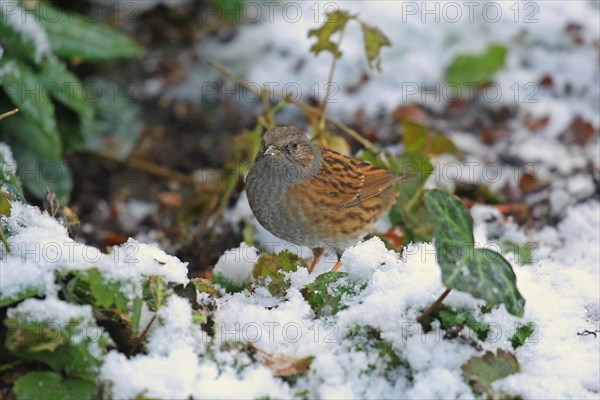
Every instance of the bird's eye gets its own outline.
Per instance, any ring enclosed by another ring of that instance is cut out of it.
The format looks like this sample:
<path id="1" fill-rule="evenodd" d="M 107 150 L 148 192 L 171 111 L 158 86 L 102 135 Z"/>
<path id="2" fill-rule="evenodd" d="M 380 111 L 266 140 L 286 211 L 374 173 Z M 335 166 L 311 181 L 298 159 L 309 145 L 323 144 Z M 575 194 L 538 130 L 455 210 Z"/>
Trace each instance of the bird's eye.
<path id="1" fill-rule="evenodd" d="M 298 143 L 293 143 L 291 144 L 291 148 L 293 151 L 297 151 L 299 147 Z"/>

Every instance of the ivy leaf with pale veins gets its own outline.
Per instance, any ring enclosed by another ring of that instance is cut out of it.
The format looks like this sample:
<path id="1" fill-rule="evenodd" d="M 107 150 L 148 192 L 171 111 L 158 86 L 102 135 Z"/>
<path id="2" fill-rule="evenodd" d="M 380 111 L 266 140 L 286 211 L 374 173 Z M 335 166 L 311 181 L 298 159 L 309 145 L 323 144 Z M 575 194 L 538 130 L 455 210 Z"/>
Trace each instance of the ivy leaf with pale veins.
<path id="1" fill-rule="evenodd" d="M 372 69 L 374 68 L 381 73 L 381 59 L 380 52 L 382 47 L 387 46 L 391 46 L 391 43 L 387 36 L 380 30 L 376 27 L 370 26 L 361 22 L 361 26 L 365 45 L 365 53 L 367 57 L 369 67 Z"/>
<path id="2" fill-rule="evenodd" d="M 328 15 L 328 17 L 324 24 L 319 28 L 310 30 L 307 37 L 315 36 L 317 38 L 317 42 L 311 46 L 310 50 L 317 55 L 322 51 L 328 51 L 332 53 L 335 58 L 339 58 L 341 55 L 338 45 L 331 40 L 332 35 L 344 29 L 348 21 L 356 17 L 347 12 L 339 10 L 336 10 Z"/>
<path id="3" fill-rule="evenodd" d="M 516 287 L 516 277 L 511 266 L 500 253 L 487 249 L 475 249 L 473 235 L 473 220 L 467 209 L 460 200 L 439 190 L 433 190 L 426 193 L 425 200 L 428 209 L 433 214 L 436 221 L 435 245 L 438 264 L 442 270 L 442 280 L 446 287 L 468 292 L 475 297 L 485 300 L 487 304 L 493 306 L 504 304 L 510 313 L 517 316 L 523 315 L 525 301 Z"/>
<path id="4" fill-rule="evenodd" d="M 519 372 L 520 368 L 517 360 L 513 353 L 507 352 L 499 349 L 496 354 L 488 351 L 483 356 L 470 358 L 468 362 L 461 367 L 463 377 L 470 385 L 475 393 L 488 396 L 488 398 L 495 398 L 492 383 L 497 380 Z"/>

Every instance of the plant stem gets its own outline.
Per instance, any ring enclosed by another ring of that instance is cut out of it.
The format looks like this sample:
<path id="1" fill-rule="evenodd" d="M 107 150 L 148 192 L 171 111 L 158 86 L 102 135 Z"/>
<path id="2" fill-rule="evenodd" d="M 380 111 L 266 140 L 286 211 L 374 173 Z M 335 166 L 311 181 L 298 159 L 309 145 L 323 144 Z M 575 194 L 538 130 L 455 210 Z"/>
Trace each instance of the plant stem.
<path id="1" fill-rule="evenodd" d="M 339 56 L 333 53 L 333 59 L 329 74 L 327 81 L 326 93 L 323 102 L 321 113 L 320 121 L 318 127 L 317 133 L 317 137 L 321 137 L 321 136 L 325 131 L 325 126 L 328 104 L 329 99 L 331 95 L 332 82 L 337 62 Z M 345 30 L 345 26 L 340 30 L 340 36 L 337 46 L 338 50 L 342 42 Z"/>
<path id="2" fill-rule="evenodd" d="M 19 112 L 19 108 L 16 108 L 12 110 L 2 114 L 0 114 L 0 120 L 1 120 L 8 117 L 13 115 Z"/>
<path id="3" fill-rule="evenodd" d="M 432 304 L 424 311 L 422 313 L 418 318 L 417 316 L 417 321 L 420 322 L 437 308 L 448 295 L 452 289 L 451 288 L 447 288 L 437 300 Z"/>
<path id="4" fill-rule="evenodd" d="M 343 131 L 351 137 L 356 140 L 366 149 L 377 155 L 380 151 L 376 146 L 353 129 L 344 124 L 341 123 L 334 120 L 329 117 L 325 116 L 326 121 L 330 123 Z M 257 96 L 262 97 L 263 93 L 258 89 L 242 78 L 233 73 L 218 63 L 210 62 L 207 64 L 219 72 L 224 76 L 236 82 Z M 289 103 L 298 107 L 307 113 L 320 116 L 324 113 L 318 108 L 310 105 L 300 100 Z M 286 97 L 278 93 L 277 96 L 284 99 Z"/>
<path id="5" fill-rule="evenodd" d="M 128 356 L 132 356 L 133 354 L 139 347 L 142 343 L 147 334 L 150 328 L 156 319 L 157 318 L 157 314 L 155 313 L 145 328 L 141 335 L 137 338 L 136 342 L 132 347 L 129 352 Z"/>
<path id="6" fill-rule="evenodd" d="M 127 166 L 131 168 L 136 169 L 157 177 L 169 179 L 173 181 L 178 182 L 185 185 L 194 187 L 198 190 L 209 192 L 216 192 L 220 191 L 219 186 L 208 183 L 198 182 L 191 176 L 158 164 L 148 161 L 132 157 L 125 160 L 122 160 L 112 155 L 103 152 L 83 151 L 82 152 L 107 161 Z"/>

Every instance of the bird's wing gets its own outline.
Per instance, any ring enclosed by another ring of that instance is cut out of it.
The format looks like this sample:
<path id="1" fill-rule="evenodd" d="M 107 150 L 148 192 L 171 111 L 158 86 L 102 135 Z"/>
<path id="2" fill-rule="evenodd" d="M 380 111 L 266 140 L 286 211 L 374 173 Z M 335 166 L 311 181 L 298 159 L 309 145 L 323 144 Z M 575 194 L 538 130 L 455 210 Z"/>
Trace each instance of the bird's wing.
<path id="1" fill-rule="evenodd" d="M 342 208 L 353 207 L 393 186 L 397 182 L 403 178 L 384 169 L 376 167 L 371 164 L 347 157 L 341 154 L 328 150 L 322 150 L 321 155 L 322 159 L 321 168 L 318 175 L 313 178 L 313 185 L 322 192 L 330 197 L 336 205 Z"/>

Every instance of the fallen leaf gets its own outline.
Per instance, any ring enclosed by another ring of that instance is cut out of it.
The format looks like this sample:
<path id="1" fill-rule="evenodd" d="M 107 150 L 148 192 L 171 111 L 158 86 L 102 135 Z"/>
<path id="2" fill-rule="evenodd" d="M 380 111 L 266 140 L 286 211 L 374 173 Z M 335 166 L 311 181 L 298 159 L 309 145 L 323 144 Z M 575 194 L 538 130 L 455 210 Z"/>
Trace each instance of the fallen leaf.
<path id="1" fill-rule="evenodd" d="M 561 139 L 567 142 L 572 143 L 576 143 L 580 145 L 585 145 L 589 143 L 593 138 L 593 137 L 598 135 L 599 131 L 589 122 L 585 120 L 580 117 L 576 117 L 572 122 L 565 132 L 561 133 Z"/>
<path id="2" fill-rule="evenodd" d="M 405 120 L 422 124 L 426 124 L 427 117 L 425 113 L 419 105 L 411 104 L 409 105 L 403 105 L 396 108 L 393 113 L 393 117 L 399 122 L 405 121 Z"/>
<path id="3" fill-rule="evenodd" d="M 522 175 L 520 180 L 519 183 L 519 187 L 523 193 L 530 193 L 538 189 L 539 187 L 537 178 L 533 175 L 527 172 Z"/>
<path id="4" fill-rule="evenodd" d="M 314 357 L 295 358 L 287 355 L 270 353 L 257 349 L 255 357 L 257 361 L 264 365 L 272 371 L 275 376 L 282 377 L 289 377 L 298 375 L 307 371 Z"/>
<path id="5" fill-rule="evenodd" d="M 523 122 L 526 127 L 533 131 L 538 131 L 546 127 L 547 126 L 550 119 L 550 116 L 547 115 L 542 117 L 534 117 L 530 115 L 527 115 L 524 120 Z"/>
<path id="6" fill-rule="evenodd" d="M 475 393 L 486 395 L 490 398 L 494 398 L 494 392 L 492 387 L 492 383 L 497 380 L 516 373 L 520 370 L 518 361 L 513 353 L 504 351 L 499 349 L 496 354 L 489 351 L 482 356 L 476 357 L 471 357 L 461 368 L 463 377 L 470 385 Z"/>

